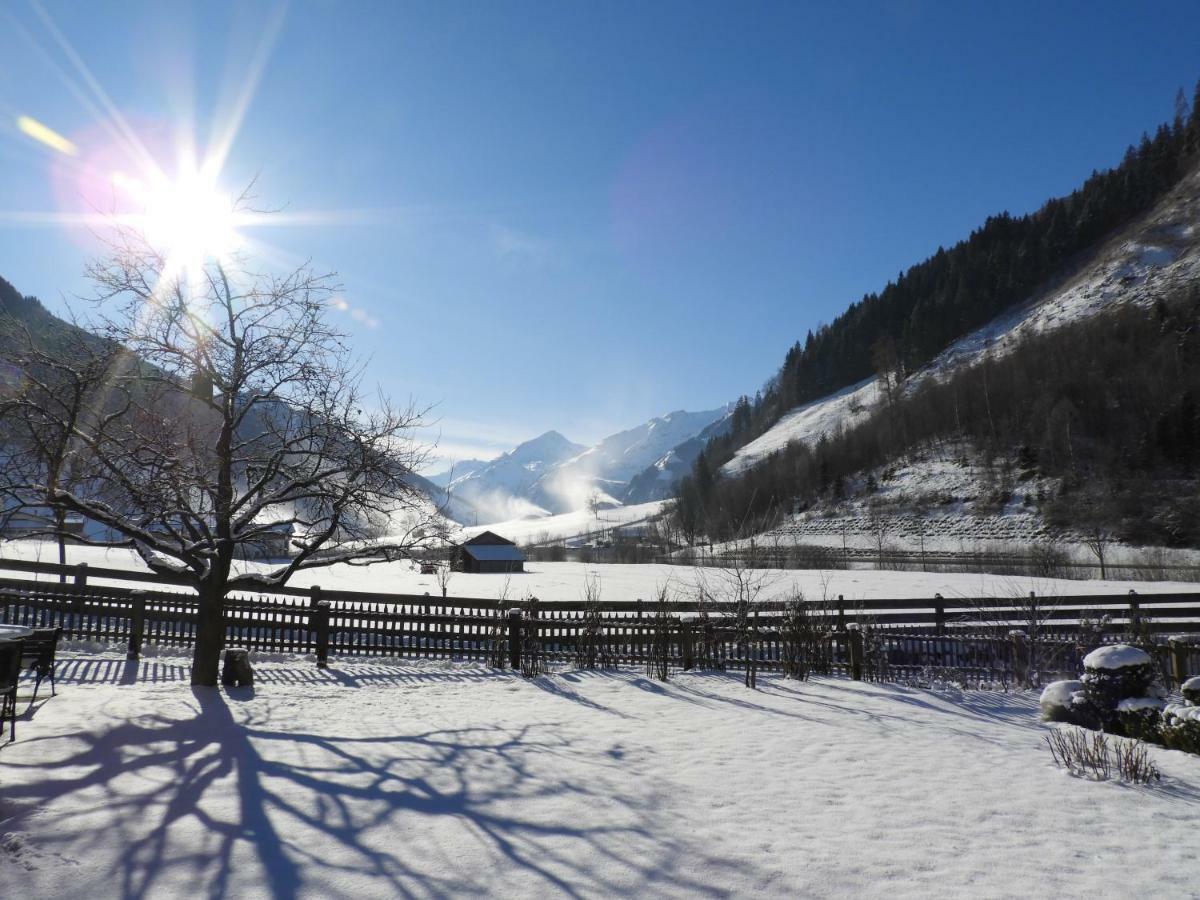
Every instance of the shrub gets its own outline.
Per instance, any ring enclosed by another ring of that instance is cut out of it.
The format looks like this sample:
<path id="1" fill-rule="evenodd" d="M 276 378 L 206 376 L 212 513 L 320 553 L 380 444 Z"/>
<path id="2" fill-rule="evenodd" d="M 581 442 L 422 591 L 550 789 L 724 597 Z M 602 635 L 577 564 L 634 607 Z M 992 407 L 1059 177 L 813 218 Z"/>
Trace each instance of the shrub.
<path id="1" fill-rule="evenodd" d="M 1050 683 L 1043 691 L 1040 698 L 1041 717 L 1044 721 L 1061 722 L 1093 727 L 1094 716 L 1086 700 L 1084 683 L 1076 680 L 1064 680 Z"/>
<path id="2" fill-rule="evenodd" d="M 1195 706 L 1200 706 L 1200 675 L 1189 679 L 1182 684 L 1181 692 L 1188 705 Z"/>
<path id="3" fill-rule="evenodd" d="M 1117 709 L 1122 700 L 1153 696 L 1157 674 L 1152 658 L 1142 650 L 1126 644 L 1117 644 L 1099 648 L 1086 656 L 1083 661 L 1085 673 L 1082 677 L 1086 699 L 1104 728 L 1117 731 L 1120 727 Z"/>
<path id="4" fill-rule="evenodd" d="M 829 674 L 831 670 L 830 639 L 832 632 L 832 618 L 826 605 L 806 602 L 802 593 L 797 593 L 787 600 L 781 619 L 779 631 L 782 653 L 783 673 L 786 678 L 805 680 L 814 672 L 821 674 Z"/>
<path id="5" fill-rule="evenodd" d="M 1162 710 L 1160 731 L 1162 742 L 1166 747 L 1194 754 L 1200 754 L 1200 706 L 1177 704 L 1169 704 Z"/>
<path id="6" fill-rule="evenodd" d="M 591 670 L 608 667 L 612 662 L 604 631 L 604 617 L 601 608 L 601 591 L 599 577 L 589 573 L 585 575 L 583 599 L 583 609 L 580 626 L 575 645 L 575 663 L 578 668 Z"/>
<path id="7" fill-rule="evenodd" d="M 1125 741 L 1117 739 L 1110 744 L 1107 736 L 1102 732 L 1091 732 L 1075 729 L 1057 729 L 1046 737 L 1054 762 L 1075 776 L 1101 781 L 1110 779 L 1114 766 L 1121 781 L 1136 784 L 1146 784 L 1161 778 L 1160 772 L 1153 761 L 1145 744 L 1140 741 Z"/>
<path id="8" fill-rule="evenodd" d="M 1116 712 L 1121 734 L 1134 739 L 1162 744 L 1162 718 L 1161 711 L 1165 702 L 1157 697 L 1136 697 L 1123 700 L 1118 704 Z"/>
<path id="9" fill-rule="evenodd" d="M 1161 779 L 1161 775 L 1156 765 L 1151 759 L 1145 744 L 1140 741 L 1117 741 L 1114 746 L 1118 774 L 1121 780 L 1128 783 L 1144 785 Z"/>
<path id="10" fill-rule="evenodd" d="M 1045 736 L 1055 763 L 1077 777 L 1087 777 L 1097 780 L 1107 780 L 1110 774 L 1110 762 L 1108 750 L 1107 738 L 1103 732 L 1089 732 L 1072 729 L 1059 729 Z"/>

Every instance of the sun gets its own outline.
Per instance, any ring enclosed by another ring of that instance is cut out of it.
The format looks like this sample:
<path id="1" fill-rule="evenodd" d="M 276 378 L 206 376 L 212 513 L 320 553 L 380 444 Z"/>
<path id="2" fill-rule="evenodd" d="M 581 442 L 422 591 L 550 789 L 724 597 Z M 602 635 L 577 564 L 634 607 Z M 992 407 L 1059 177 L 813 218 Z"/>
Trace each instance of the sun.
<path id="1" fill-rule="evenodd" d="M 240 216 L 235 198 L 199 169 L 184 166 L 172 177 L 157 171 L 149 178 L 132 178 L 120 172 L 113 173 L 112 181 L 131 201 L 132 210 L 122 220 L 138 230 L 152 248 L 163 255 L 167 263 L 166 268 L 173 271 L 190 270 L 193 274 L 207 263 L 227 261 L 243 242 L 238 232 Z"/>
<path id="2" fill-rule="evenodd" d="M 238 242 L 236 227 L 237 211 L 232 197 L 195 173 L 188 173 L 172 181 L 165 180 L 152 188 L 146 199 L 144 230 L 147 241 L 170 256 L 176 256 L 185 261 L 203 261 L 226 258 L 236 249 Z"/>

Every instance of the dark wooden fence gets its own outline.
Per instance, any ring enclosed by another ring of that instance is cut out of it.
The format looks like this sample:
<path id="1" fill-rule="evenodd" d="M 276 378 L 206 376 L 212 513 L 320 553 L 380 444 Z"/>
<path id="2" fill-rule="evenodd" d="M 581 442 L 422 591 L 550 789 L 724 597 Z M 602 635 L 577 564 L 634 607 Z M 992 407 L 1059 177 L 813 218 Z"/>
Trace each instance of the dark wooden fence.
<path id="1" fill-rule="evenodd" d="M 722 603 L 673 602 L 665 613 L 640 600 L 603 602 L 589 610 L 579 601 L 520 601 L 324 590 L 316 587 L 229 596 L 225 606 L 225 644 L 265 652 L 312 654 L 323 667 L 330 656 L 379 655 L 418 658 L 451 657 L 518 666 L 532 654 L 551 662 L 572 662 L 583 642 L 591 640 L 599 658 L 613 665 L 646 665 L 664 657 L 668 668 L 727 667 L 783 668 L 788 657 L 789 641 L 782 602 L 757 603 L 751 616 L 740 620 Z M 1075 675 L 1081 655 L 1102 641 L 1133 640 L 1156 655 L 1165 673 L 1176 681 L 1200 671 L 1200 649 L 1182 636 L 1200 630 L 1200 594 L 1130 594 L 1073 597 L 882 599 L 812 605 L 814 627 L 821 633 L 823 665 L 830 670 L 879 681 L 948 676 L 969 683 L 1023 681 L 1031 669 Z M 181 581 L 121 570 L 0 560 L 0 570 L 69 579 L 65 582 L 0 577 L 0 623 L 62 627 L 68 639 L 125 644 L 133 658 L 145 643 L 179 648 L 194 643 L 198 601 Z"/>

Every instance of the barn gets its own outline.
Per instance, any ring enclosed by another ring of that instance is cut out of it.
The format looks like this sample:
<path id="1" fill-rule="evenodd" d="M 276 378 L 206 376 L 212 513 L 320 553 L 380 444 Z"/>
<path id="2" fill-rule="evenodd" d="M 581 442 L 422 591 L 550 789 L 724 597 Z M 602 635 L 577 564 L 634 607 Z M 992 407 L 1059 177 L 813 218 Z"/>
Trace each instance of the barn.
<path id="1" fill-rule="evenodd" d="M 463 573 L 504 573 L 523 572 L 524 556 L 518 547 L 512 542 L 490 531 L 485 531 L 458 547 L 457 559 L 458 567 Z"/>

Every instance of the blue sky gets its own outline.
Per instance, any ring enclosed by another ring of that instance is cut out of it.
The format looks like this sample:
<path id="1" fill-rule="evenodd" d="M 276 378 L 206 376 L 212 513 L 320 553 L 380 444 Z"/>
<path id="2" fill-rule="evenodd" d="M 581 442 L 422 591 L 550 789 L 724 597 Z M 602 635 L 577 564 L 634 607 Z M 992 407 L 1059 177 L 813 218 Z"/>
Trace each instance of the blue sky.
<path id="1" fill-rule="evenodd" d="M 795 3 L 422 3 L 162 4 L 12 3 L 0 8 L 0 275 L 61 311 L 66 297 L 88 292 L 82 265 L 98 249 L 82 231 L 37 219 L 74 202 L 55 171 L 56 155 L 15 128 L 18 116 L 32 116 L 84 148 L 104 137 L 99 121 L 111 117 L 95 88 L 155 147 L 191 121 L 198 145 L 211 145 L 240 95 L 250 98 L 221 180 L 231 190 L 254 178 L 263 204 L 323 213 L 311 225 L 260 230 L 276 264 L 305 259 L 340 274 L 348 309 L 339 316 L 387 394 L 434 404 L 445 455 L 493 454 L 552 427 L 583 443 L 671 410 L 713 408 L 763 384 L 793 341 L 941 245 L 954 243 L 994 211 L 1024 212 L 1119 160 L 1127 144 L 1171 115 L 1174 92 L 1200 78 L 1200 13 L 1194 3 Z"/>

